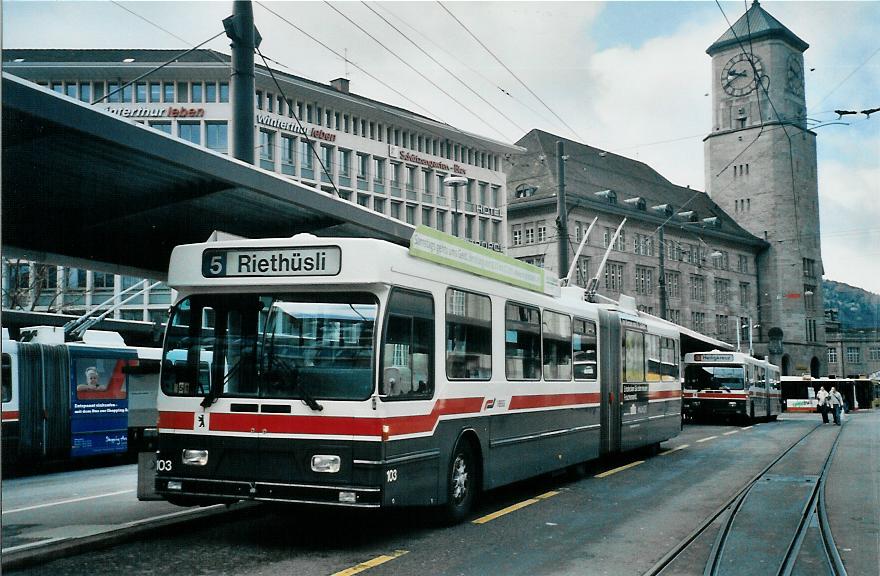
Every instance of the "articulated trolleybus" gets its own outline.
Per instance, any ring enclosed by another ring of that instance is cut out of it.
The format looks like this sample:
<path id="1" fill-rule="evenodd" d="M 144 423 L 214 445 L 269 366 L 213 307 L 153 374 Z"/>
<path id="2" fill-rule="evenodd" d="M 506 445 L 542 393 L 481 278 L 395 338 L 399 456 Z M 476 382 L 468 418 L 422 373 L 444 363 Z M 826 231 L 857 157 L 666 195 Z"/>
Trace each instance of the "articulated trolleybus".
<path id="1" fill-rule="evenodd" d="M 162 366 L 154 488 L 159 496 L 182 506 L 247 499 L 361 507 L 440 505 L 449 521 L 465 518 L 477 492 L 620 451 L 658 444 L 680 432 L 679 335 L 674 325 L 620 306 L 585 303 L 583 290 L 544 281 L 545 271 L 424 227 L 415 232 L 409 249 L 380 240 L 324 238 L 303 234 L 284 239 L 225 241 L 176 247 L 171 258 L 168 283 L 179 292 L 166 333 Z"/>
<path id="2" fill-rule="evenodd" d="M 777 366 L 743 353 L 715 351 L 690 353 L 685 355 L 684 367 L 683 402 L 683 417 L 693 419 L 732 416 L 753 420 L 757 418 L 775 420 L 781 411 L 780 370 Z"/>

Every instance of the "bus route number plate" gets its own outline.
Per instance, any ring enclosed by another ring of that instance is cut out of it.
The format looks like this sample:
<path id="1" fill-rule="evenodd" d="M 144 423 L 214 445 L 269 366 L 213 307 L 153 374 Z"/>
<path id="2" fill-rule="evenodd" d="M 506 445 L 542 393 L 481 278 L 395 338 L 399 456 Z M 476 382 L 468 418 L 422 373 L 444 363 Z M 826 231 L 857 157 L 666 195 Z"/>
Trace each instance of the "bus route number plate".
<path id="1" fill-rule="evenodd" d="M 341 249 L 337 246 L 321 246 L 317 247 L 282 247 L 266 249 L 208 249 L 203 252 L 202 265 L 202 275 L 207 278 L 236 277 L 330 276 L 338 274 L 341 269 Z"/>

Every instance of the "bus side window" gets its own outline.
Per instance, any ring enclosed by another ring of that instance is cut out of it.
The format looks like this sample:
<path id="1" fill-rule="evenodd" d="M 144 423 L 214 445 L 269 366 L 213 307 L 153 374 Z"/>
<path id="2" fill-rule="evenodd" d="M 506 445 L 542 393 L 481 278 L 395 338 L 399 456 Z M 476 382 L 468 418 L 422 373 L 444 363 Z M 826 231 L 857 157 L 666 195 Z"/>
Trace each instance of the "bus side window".
<path id="1" fill-rule="evenodd" d="M 663 337 L 660 342 L 661 370 L 661 379 L 664 381 L 678 381 L 679 377 L 679 358 L 675 339 Z"/>
<path id="2" fill-rule="evenodd" d="M 572 329 L 573 363 L 575 380 L 597 380 L 597 348 L 596 323 L 591 321 L 575 318 Z"/>
<path id="3" fill-rule="evenodd" d="M 542 333 L 543 337 L 543 369 L 544 379 L 548 381 L 571 381 L 572 367 L 571 319 L 569 316 L 545 310 L 543 317 Z"/>
<path id="4" fill-rule="evenodd" d="M 507 303 L 505 309 L 505 372 L 508 380 L 541 380 L 541 329 L 540 312 L 537 308 L 513 303 Z"/>
<path id="5" fill-rule="evenodd" d="M 622 346 L 624 371 L 623 376 L 623 382 L 645 382 L 644 333 L 629 330 L 624 330 Z"/>
<path id="6" fill-rule="evenodd" d="M 662 369 L 661 364 L 660 335 L 645 334 L 646 381 L 660 381 Z"/>
<path id="7" fill-rule="evenodd" d="M 433 299 L 430 295 L 399 289 L 394 289 L 389 300 L 383 347 L 383 367 L 380 393 L 390 398 L 409 399 L 423 399 L 432 397 L 434 390 L 433 370 L 434 340 L 434 308 Z"/>
<path id="8" fill-rule="evenodd" d="M 0 371 L 0 380 L 2 380 L 2 402 L 4 403 L 10 401 L 12 397 L 12 382 L 11 359 L 10 355 L 4 353 L 2 356 L 2 371 Z"/>

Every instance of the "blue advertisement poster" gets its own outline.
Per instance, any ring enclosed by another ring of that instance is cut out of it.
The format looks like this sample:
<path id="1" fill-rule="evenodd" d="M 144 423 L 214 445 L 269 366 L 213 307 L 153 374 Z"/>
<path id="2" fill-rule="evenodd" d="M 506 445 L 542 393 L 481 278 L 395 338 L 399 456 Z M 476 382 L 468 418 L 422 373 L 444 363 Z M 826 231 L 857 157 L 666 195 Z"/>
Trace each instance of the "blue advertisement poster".
<path id="1" fill-rule="evenodd" d="M 127 375 L 124 370 L 125 366 L 136 363 L 135 355 L 130 351 L 93 349 L 71 350 L 71 456 L 78 457 L 127 452 L 128 421 Z"/>

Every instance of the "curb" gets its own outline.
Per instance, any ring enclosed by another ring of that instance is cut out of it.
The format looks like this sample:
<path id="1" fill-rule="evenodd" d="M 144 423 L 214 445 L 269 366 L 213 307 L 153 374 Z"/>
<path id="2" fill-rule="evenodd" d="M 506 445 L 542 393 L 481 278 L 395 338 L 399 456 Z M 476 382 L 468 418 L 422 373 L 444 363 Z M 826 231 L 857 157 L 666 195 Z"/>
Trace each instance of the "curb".
<path id="1" fill-rule="evenodd" d="M 222 515 L 228 516 L 243 514 L 256 508 L 260 504 L 253 502 L 239 502 L 231 505 L 217 504 L 201 508 L 190 508 L 153 518 L 149 518 L 130 522 L 110 530 L 81 537 L 59 538 L 16 546 L 0 550 L 0 568 L 5 571 L 39 564 L 89 551 L 93 551 L 127 541 L 138 535 L 146 534 L 166 527 L 200 521 Z"/>

